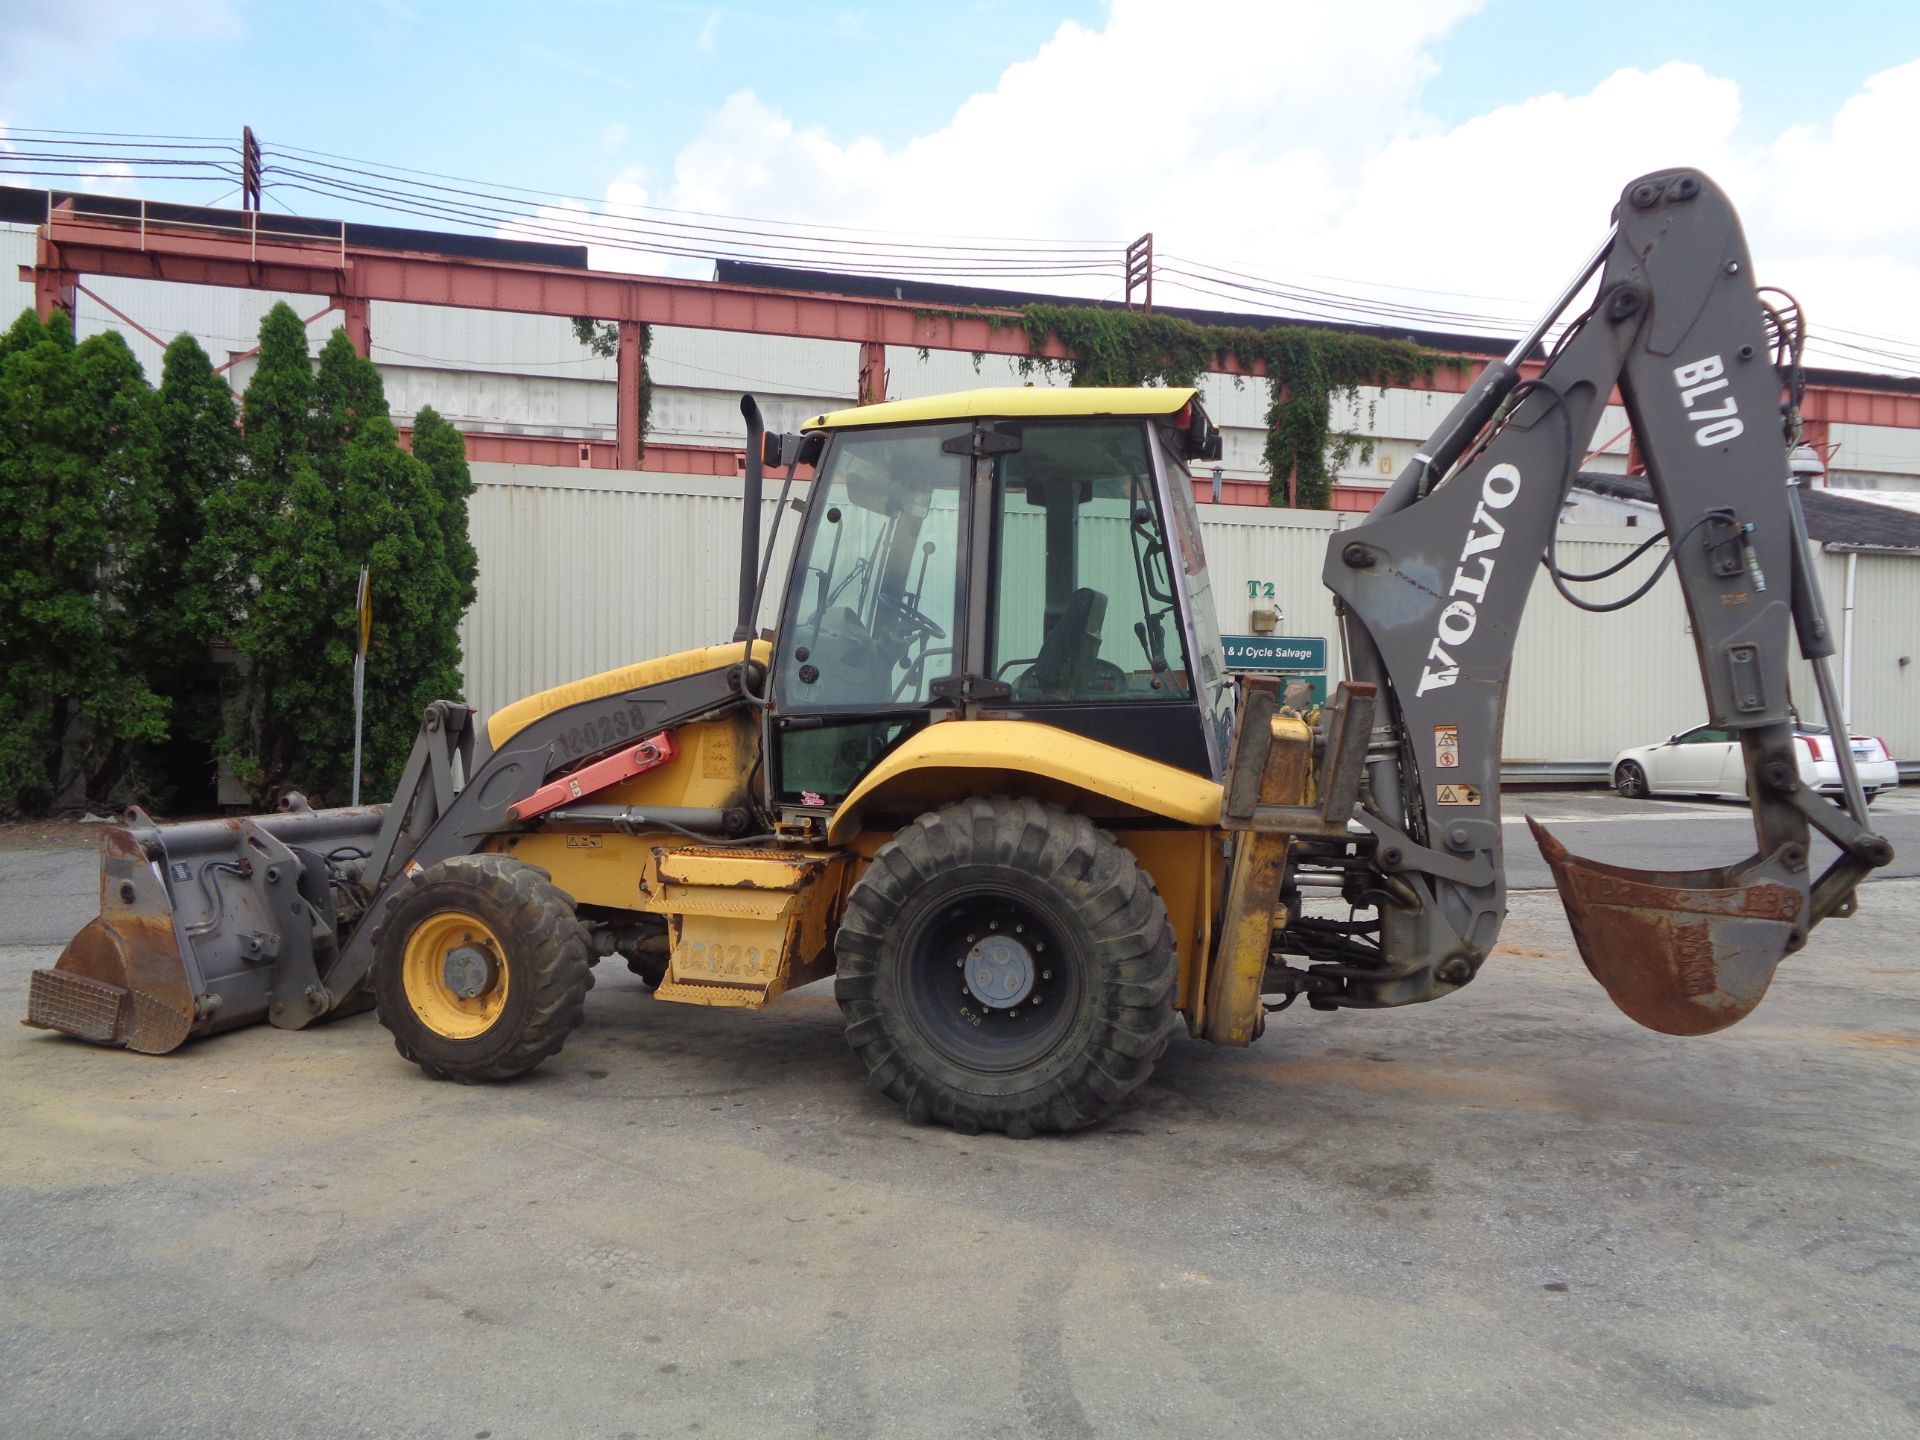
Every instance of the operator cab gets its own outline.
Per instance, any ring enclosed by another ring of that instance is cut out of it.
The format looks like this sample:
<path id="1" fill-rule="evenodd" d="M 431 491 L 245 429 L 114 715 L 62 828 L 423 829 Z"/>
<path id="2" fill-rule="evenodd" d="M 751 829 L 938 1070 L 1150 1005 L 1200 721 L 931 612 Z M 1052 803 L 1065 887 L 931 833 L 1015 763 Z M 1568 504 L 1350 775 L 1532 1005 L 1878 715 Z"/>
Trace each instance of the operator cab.
<path id="1" fill-rule="evenodd" d="M 1218 434 L 1190 389 L 1122 390 L 1024 388 L 874 405 L 817 417 L 804 428 L 825 438 L 791 567 L 772 663 L 771 798 L 780 809 L 831 809 L 892 748 L 927 723 L 972 718 L 1034 720 L 1215 779 L 1222 774 L 1232 703 L 1200 539 L 1188 458 L 1217 454 Z"/>

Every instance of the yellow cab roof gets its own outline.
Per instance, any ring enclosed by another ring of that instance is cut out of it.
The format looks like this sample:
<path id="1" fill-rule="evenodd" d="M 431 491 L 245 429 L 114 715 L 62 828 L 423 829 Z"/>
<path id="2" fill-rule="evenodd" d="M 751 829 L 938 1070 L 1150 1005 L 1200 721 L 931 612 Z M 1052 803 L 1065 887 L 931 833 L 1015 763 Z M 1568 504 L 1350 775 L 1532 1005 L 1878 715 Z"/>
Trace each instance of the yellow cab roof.
<path id="1" fill-rule="evenodd" d="M 1147 416 L 1175 414 L 1196 397 L 1191 387 L 1025 387 L 988 388 L 847 408 L 814 416 L 803 423 L 802 430 L 853 428 L 896 424 L 970 420 L 984 418 Z"/>

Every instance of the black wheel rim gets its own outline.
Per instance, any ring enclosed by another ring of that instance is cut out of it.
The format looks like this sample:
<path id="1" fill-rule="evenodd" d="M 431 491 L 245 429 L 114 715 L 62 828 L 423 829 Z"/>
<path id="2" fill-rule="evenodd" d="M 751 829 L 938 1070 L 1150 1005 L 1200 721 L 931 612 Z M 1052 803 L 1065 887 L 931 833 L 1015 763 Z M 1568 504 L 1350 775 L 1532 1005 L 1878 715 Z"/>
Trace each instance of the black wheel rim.
<path id="1" fill-rule="evenodd" d="M 902 935 L 899 977 L 905 1009 L 916 1030 L 947 1059 L 971 1071 L 1001 1073 L 1031 1066 L 1055 1049 L 1071 1028 L 1084 985 L 1080 959 L 1061 939 L 1060 925 L 1039 904 L 1011 888 L 971 887 L 966 894 L 937 902 Z"/>

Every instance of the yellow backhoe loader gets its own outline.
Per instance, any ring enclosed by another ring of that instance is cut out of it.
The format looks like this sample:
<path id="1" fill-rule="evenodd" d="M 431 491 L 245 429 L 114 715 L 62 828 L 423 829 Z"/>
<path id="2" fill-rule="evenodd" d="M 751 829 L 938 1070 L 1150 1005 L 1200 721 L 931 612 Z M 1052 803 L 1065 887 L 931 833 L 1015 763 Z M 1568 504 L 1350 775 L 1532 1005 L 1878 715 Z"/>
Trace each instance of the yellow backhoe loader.
<path id="1" fill-rule="evenodd" d="M 1676 169 L 1629 185 L 1605 242 L 1538 326 L 1480 378 L 1363 523 L 1334 535 L 1323 576 L 1338 598 L 1348 679 L 1306 715 L 1226 672 L 1188 469 L 1220 443 L 1193 390 L 992 389 L 823 414 L 792 435 L 764 436 L 752 400 L 738 626 L 731 642 L 639 663 L 526 698 L 485 720 L 448 701 L 430 707 L 395 800 L 384 806 L 315 812 L 295 795 L 274 815 L 160 826 L 136 811 L 104 837 L 101 912 L 31 984 L 29 1023 L 150 1053 L 260 1018 L 291 1030 L 373 1003 L 402 1053 L 432 1075 L 473 1082 L 517 1076 L 558 1050 L 579 1020 L 597 959 L 621 955 L 662 1001 L 752 1009 L 831 974 L 851 1044 L 876 1086 L 917 1118 L 1020 1135 L 1096 1122 L 1147 1079 L 1178 1021 L 1208 1042 L 1247 1044 L 1273 1009 L 1393 1006 L 1439 998 L 1470 984 L 1492 947 L 1506 907 L 1499 819 L 1500 735 L 1510 657 L 1536 563 L 1578 604 L 1552 542 L 1571 472 L 1617 385 L 1647 458 L 1695 637 L 1711 721 L 1742 739 L 1758 847 L 1742 864 L 1691 873 L 1640 873 L 1577 858 L 1539 831 L 1587 964 L 1627 1015 L 1670 1034 L 1704 1034 L 1742 1018 L 1821 918 L 1851 913 L 1860 879 L 1890 858 L 1851 775 L 1840 805 L 1802 786 L 1792 744 L 1787 647 L 1795 632 L 1833 716 L 1829 637 L 1787 462 L 1797 426 L 1799 315 L 1755 290 L 1737 217 L 1703 175 Z M 753 635 L 774 547 L 757 534 L 764 465 L 812 468 L 776 629 Z M 1528 356 L 1597 275 L 1592 300 L 1531 375 Z M 1823 875 L 1810 872 L 1810 827 L 1840 851 Z M 1305 901 L 1338 897 L 1338 920 Z"/>

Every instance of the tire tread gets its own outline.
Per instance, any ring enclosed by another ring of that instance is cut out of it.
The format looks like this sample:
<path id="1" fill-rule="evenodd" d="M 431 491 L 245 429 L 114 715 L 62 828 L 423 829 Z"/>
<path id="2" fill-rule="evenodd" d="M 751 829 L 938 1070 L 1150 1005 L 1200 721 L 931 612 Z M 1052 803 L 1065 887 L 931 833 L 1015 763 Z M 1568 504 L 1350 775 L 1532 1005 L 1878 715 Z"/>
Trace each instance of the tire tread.
<path id="1" fill-rule="evenodd" d="M 867 1068 L 869 1085 L 902 1106 L 910 1120 L 932 1119 L 964 1133 L 990 1128 L 1017 1137 L 1077 1129 L 1104 1119 L 1146 1081 L 1173 1034 L 1178 961 L 1173 931 L 1158 891 L 1131 854 L 1084 816 L 1028 797 L 973 797 L 918 817 L 881 848 L 852 893 L 837 933 L 836 997 L 846 1019 L 848 1042 Z M 1072 1062 L 1027 1092 L 1004 1096 L 981 1095 L 964 1087 L 967 1073 L 893 1028 L 900 1022 L 883 1005 L 881 981 L 901 913 L 924 888 L 958 866 L 984 863 L 1008 866 L 1045 881 L 1088 932 L 1091 953 L 1086 980 L 1101 1019 Z"/>

